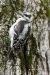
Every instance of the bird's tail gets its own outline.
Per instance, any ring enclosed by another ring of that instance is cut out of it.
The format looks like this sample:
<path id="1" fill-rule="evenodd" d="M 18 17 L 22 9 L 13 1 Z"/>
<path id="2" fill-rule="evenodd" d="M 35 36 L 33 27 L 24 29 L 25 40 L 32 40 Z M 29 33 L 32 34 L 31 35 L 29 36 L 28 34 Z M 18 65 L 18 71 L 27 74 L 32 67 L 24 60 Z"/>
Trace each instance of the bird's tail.
<path id="1" fill-rule="evenodd" d="M 24 50 L 23 51 L 24 55 L 25 63 L 26 75 L 28 75 L 28 72 L 29 68 L 28 70 L 27 58 L 26 47 L 27 41 L 26 44 L 24 46 Z"/>

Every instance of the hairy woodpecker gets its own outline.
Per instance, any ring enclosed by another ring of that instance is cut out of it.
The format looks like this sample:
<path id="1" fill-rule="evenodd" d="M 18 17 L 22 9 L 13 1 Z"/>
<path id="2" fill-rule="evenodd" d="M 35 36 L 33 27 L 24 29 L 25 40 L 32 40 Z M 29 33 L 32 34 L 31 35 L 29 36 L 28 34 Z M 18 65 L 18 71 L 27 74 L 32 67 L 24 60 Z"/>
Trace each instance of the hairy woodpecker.
<path id="1" fill-rule="evenodd" d="M 24 43 L 25 43 L 28 36 L 28 34 L 30 30 L 30 22 L 31 14 L 28 12 L 24 13 L 24 16 L 23 16 L 18 19 L 17 20 L 10 28 L 9 33 L 9 35 L 11 43 L 11 48 L 16 47 L 18 49 L 22 49 L 23 45 L 24 47 Z"/>
<path id="2" fill-rule="evenodd" d="M 26 43 L 29 36 L 30 29 L 31 25 L 30 23 L 31 15 L 29 12 L 28 12 L 24 13 L 24 14 L 21 18 L 17 19 L 17 21 L 10 27 L 9 34 L 10 40 L 11 42 L 10 47 L 11 45 L 11 49 L 16 48 L 18 51 L 23 50 L 24 57 L 25 61 L 26 75 L 28 75 L 28 66 L 26 65 L 27 61 L 26 63 L 27 58 L 26 49 L 26 44 L 28 43 Z M 17 60 L 13 58 L 16 56 L 14 55 L 13 50 L 11 50 L 9 56 L 9 58 L 15 60 L 13 61 Z M 23 49 L 24 47 L 24 51 Z"/>

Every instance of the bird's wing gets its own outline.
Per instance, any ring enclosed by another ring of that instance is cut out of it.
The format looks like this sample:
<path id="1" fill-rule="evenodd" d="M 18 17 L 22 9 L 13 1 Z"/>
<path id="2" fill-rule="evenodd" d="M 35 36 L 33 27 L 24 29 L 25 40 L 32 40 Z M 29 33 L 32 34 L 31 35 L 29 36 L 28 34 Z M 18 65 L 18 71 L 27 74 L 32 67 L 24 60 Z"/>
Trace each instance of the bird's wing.
<path id="1" fill-rule="evenodd" d="M 14 30 L 17 35 L 19 36 L 19 34 L 23 31 L 24 27 L 24 25 L 28 23 L 28 22 L 24 20 L 20 20 L 22 21 L 19 21 L 17 25 L 14 26 Z"/>
<path id="2" fill-rule="evenodd" d="M 28 22 L 24 20 L 22 20 L 18 22 L 18 25 L 16 25 L 14 26 L 14 30 L 16 34 L 14 34 L 14 45 L 15 43 L 19 44 L 20 41 L 19 39 L 20 39 L 20 37 L 23 37 L 20 33 L 22 33 L 25 27 L 25 26 Z M 17 35 L 16 35 L 17 34 Z"/>

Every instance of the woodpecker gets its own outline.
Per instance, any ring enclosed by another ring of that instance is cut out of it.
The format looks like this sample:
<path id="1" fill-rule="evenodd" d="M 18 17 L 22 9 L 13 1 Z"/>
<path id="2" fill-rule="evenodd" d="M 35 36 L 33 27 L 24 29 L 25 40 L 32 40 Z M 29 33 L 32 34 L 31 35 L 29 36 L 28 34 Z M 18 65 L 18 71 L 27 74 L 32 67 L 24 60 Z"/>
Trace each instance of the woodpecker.
<path id="1" fill-rule="evenodd" d="M 23 16 L 18 19 L 17 20 L 10 28 L 9 31 L 9 37 L 11 42 L 10 46 L 12 47 L 10 48 L 16 47 L 18 49 L 22 49 L 23 46 L 26 41 L 26 40 L 28 36 L 28 34 L 30 30 L 30 22 L 31 14 L 28 12 L 24 13 L 24 16 Z"/>
<path id="2" fill-rule="evenodd" d="M 24 13 L 23 15 L 21 14 L 20 13 L 21 17 L 17 19 L 15 23 L 10 27 L 9 31 L 10 45 L 11 49 L 9 53 L 9 58 L 13 57 L 14 59 L 14 54 L 13 51 L 14 53 L 14 48 L 19 51 L 23 50 L 24 45 L 25 45 L 27 40 L 29 36 L 29 35 L 31 24 L 30 25 L 31 21 L 30 18 L 31 20 L 31 14 L 28 12 Z"/>
<path id="3" fill-rule="evenodd" d="M 30 22 L 31 24 L 31 19 L 30 21 L 31 17 L 31 14 L 28 12 L 27 12 L 23 14 L 24 15 L 17 19 L 17 21 L 10 27 L 9 31 L 9 35 L 10 41 L 11 42 L 10 46 L 12 50 L 10 51 L 9 58 L 15 60 L 13 61 L 17 60 L 13 58 L 15 58 L 15 54 L 13 52 L 13 48 L 16 48 L 18 51 L 23 50 L 23 52 L 25 61 L 26 75 L 28 75 L 28 66 L 26 65 L 27 61 L 26 63 L 27 58 L 26 49 L 26 44 L 28 43 L 26 43 L 29 36 L 31 26 Z M 23 48 L 24 48 L 25 49 L 23 49 Z"/>

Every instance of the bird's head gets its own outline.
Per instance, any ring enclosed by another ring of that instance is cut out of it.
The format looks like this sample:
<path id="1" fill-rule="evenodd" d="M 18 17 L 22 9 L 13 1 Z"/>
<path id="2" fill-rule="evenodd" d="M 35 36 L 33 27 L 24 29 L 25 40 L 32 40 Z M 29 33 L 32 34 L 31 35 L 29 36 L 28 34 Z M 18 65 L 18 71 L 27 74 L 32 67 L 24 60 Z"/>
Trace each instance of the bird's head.
<path id="1" fill-rule="evenodd" d="M 18 16 L 19 14 L 21 18 L 22 17 L 26 19 L 27 21 L 31 22 L 32 16 L 30 12 L 24 12 L 26 13 L 18 12 L 17 11 Z"/>
<path id="2" fill-rule="evenodd" d="M 27 12 L 25 13 L 24 14 L 24 18 L 28 20 L 29 22 L 31 18 L 31 13 Z"/>

